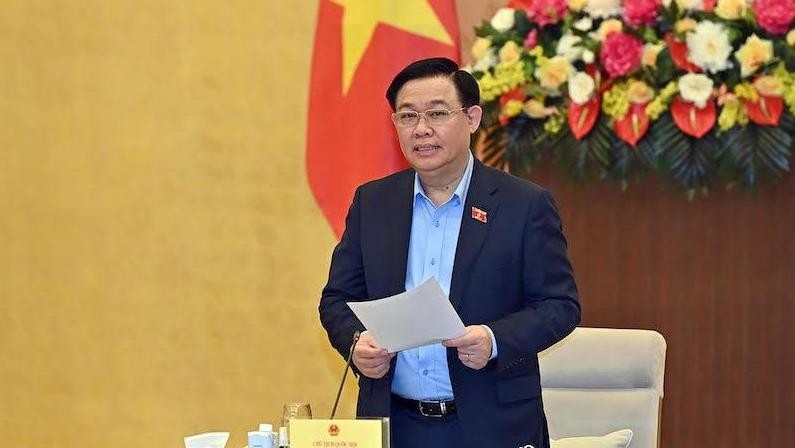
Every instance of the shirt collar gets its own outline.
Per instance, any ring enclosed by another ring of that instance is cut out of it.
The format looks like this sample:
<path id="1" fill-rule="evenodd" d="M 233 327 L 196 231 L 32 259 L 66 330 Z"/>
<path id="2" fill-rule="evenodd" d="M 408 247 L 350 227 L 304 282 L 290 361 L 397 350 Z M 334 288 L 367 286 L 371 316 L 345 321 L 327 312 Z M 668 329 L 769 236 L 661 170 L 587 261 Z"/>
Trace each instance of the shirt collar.
<path id="1" fill-rule="evenodd" d="M 469 151 L 469 156 L 466 168 L 462 177 L 456 189 L 449 199 L 445 204 L 457 198 L 461 204 L 465 203 L 466 197 L 471 179 L 474 163 L 474 158 L 471 151 Z M 420 181 L 419 175 L 415 171 L 414 182 L 414 202 L 415 206 L 418 197 L 423 197 L 431 203 L 433 202 L 428 198 Z"/>

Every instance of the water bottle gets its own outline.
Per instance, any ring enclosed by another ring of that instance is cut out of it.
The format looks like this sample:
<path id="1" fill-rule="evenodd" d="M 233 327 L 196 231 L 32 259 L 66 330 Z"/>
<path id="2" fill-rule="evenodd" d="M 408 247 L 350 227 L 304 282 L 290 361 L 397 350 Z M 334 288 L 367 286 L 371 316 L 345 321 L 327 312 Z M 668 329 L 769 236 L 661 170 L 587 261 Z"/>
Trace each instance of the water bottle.
<path id="1" fill-rule="evenodd" d="M 287 430 L 288 428 L 283 426 L 279 428 L 279 448 L 289 448 L 289 439 Z"/>

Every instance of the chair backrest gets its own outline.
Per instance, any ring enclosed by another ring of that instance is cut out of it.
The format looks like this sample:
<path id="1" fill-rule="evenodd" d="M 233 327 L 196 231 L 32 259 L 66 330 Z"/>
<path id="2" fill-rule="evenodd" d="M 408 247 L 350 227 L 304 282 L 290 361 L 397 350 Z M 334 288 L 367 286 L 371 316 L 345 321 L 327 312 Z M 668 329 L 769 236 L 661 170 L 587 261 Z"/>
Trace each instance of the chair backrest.
<path id="1" fill-rule="evenodd" d="M 574 332 L 555 345 L 539 354 L 543 399 L 551 438 L 558 439 L 567 437 L 603 435 L 620 429 L 629 428 L 633 431 L 631 448 L 658 448 L 666 346 L 665 340 L 657 331 L 645 330 L 577 327 Z"/>

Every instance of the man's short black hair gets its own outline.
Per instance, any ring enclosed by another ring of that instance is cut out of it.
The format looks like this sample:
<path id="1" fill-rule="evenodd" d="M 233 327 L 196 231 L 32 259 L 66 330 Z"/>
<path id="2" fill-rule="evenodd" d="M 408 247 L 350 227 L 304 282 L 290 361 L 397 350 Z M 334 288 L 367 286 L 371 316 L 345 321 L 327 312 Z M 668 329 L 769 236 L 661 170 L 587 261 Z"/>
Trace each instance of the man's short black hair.
<path id="1" fill-rule="evenodd" d="M 395 111 L 398 92 L 408 82 L 417 79 L 445 76 L 450 77 L 456 89 L 459 99 L 464 107 L 470 107 L 480 103 L 479 87 L 474 77 L 469 73 L 463 70 L 452 60 L 445 58 L 431 58 L 417 61 L 410 64 L 397 74 L 386 91 L 386 97 L 393 111 Z"/>

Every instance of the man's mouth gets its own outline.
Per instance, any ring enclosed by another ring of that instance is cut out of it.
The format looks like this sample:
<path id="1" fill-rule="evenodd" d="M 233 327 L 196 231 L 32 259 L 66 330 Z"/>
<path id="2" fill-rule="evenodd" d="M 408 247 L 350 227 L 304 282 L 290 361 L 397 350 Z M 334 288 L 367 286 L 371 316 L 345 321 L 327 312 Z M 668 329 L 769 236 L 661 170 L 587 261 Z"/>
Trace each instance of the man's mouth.
<path id="1" fill-rule="evenodd" d="M 415 145 L 414 147 L 414 151 L 421 153 L 427 153 L 440 149 L 441 147 L 437 145 L 427 144 L 424 144 L 420 145 Z"/>

